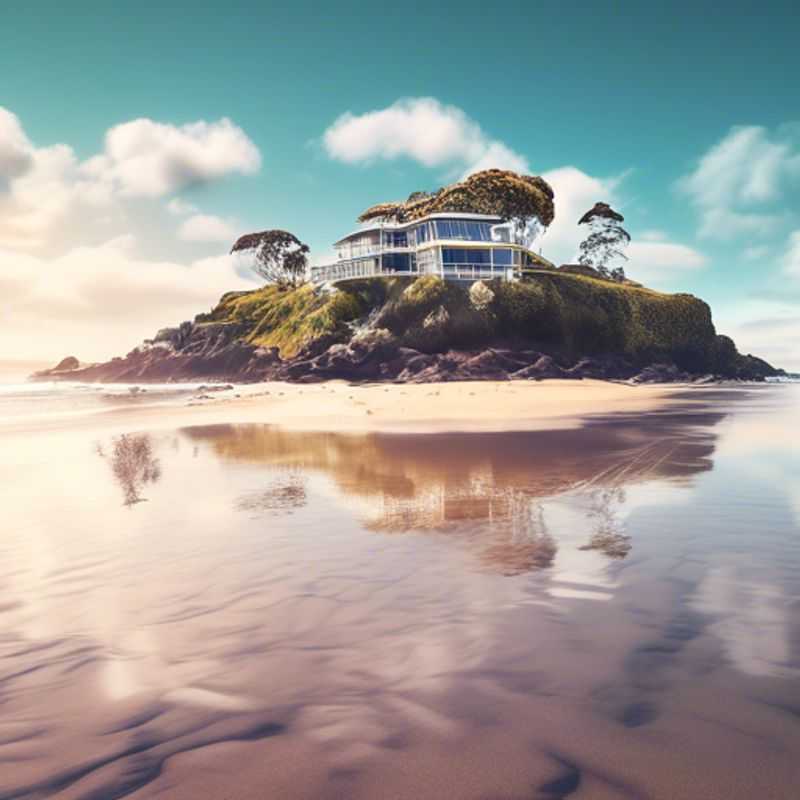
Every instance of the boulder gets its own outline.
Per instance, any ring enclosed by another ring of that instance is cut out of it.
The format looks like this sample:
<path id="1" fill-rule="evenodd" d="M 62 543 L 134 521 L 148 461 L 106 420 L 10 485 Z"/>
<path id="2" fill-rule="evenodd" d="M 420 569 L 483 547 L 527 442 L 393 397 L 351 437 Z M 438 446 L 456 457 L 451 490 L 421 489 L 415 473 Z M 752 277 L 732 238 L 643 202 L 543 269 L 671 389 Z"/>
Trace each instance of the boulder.
<path id="1" fill-rule="evenodd" d="M 542 380 L 548 378 L 555 378 L 576 377 L 569 374 L 553 360 L 551 356 L 541 355 L 535 363 L 513 372 L 510 377 L 514 380 Z"/>
<path id="2" fill-rule="evenodd" d="M 687 382 L 691 380 L 691 375 L 680 370 L 676 365 L 672 364 L 658 363 L 646 367 L 630 379 L 632 383 L 664 383 Z"/>
<path id="3" fill-rule="evenodd" d="M 61 372 L 74 370 L 80 368 L 80 362 L 75 356 L 69 356 L 62 359 L 52 370 L 56 372 Z"/>

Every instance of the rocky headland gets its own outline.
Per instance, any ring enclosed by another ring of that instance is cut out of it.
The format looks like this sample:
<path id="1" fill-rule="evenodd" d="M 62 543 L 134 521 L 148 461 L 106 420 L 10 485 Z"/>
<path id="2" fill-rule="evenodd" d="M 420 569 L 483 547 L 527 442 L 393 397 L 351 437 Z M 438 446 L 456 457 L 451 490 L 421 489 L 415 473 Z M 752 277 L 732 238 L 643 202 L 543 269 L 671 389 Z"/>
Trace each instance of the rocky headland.
<path id="1" fill-rule="evenodd" d="M 73 356 L 33 377 L 37 379 L 108 382 L 222 381 L 248 382 L 279 380 L 305 383 L 335 379 L 363 382 L 428 382 L 462 380 L 539 380 L 549 378 L 593 378 L 639 382 L 675 382 L 729 380 L 759 381 L 784 373 L 756 356 L 740 354 L 730 338 L 716 334 L 708 304 L 688 294 L 663 294 L 630 282 L 616 283 L 591 274 L 590 269 L 567 267 L 537 270 L 520 281 L 479 281 L 470 285 L 445 281 L 433 276 L 364 279 L 340 284 L 338 288 L 268 286 L 254 291 L 227 293 L 211 311 L 175 327 L 162 330 L 126 355 L 103 363 L 81 364 Z"/>

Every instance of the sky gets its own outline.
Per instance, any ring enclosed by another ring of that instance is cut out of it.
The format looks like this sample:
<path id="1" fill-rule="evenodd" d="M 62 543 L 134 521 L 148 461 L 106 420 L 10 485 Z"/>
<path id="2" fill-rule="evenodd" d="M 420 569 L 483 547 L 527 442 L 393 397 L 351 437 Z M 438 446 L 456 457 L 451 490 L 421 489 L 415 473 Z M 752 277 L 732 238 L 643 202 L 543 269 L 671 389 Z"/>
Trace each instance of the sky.
<path id="1" fill-rule="evenodd" d="M 626 273 L 656 289 L 697 294 L 711 305 L 718 332 L 733 336 L 740 348 L 800 372 L 800 90 L 796 75 L 800 18 L 788 3 L 536 3 L 441 2 L 422 8 L 410 4 L 228 2 L 213 9 L 189 2 L 140 3 L 124 8 L 77 0 L 73 3 L 5 3 L 0 28 L 0 359 L 58 359 L 69 354 L 88 361 L 123 354 L 159 329 L 206 311 L 224 291 L 258 285 L 248 266 L 227 253 L 241 233 L 270 228 L 287 228 L 310 245 L 316 263 L 333 258 L 332 242 L 356 227 L 356 217 L 367 205 L 442 186 L 481 168 L 497 167 L 543 175 L 556 192 L 556 220 L 541 240 L 541 253 L 558 264 L 573 260 L 583 234 L 576 220 L 599 199 L 622 211 L 632 239 Z"/>

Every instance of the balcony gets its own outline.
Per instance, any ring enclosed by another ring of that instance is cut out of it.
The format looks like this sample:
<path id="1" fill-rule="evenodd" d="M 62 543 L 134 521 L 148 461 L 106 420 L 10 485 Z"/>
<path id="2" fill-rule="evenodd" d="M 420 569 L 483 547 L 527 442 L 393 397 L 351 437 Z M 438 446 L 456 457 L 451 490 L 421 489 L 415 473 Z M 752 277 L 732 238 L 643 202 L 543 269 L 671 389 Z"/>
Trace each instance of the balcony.
<path id="1" fill-rule="evenodd" d="M 399 270 L 389 267 L 383 267 L 372 261 L 346 262 L 329 265 L 311 267 L 311 282 L 316 283 L 331 283 L 346 280 L 384 276 L 400 276 L 404 275 L 417 276 L 421 273 L 417 270 Z"/>

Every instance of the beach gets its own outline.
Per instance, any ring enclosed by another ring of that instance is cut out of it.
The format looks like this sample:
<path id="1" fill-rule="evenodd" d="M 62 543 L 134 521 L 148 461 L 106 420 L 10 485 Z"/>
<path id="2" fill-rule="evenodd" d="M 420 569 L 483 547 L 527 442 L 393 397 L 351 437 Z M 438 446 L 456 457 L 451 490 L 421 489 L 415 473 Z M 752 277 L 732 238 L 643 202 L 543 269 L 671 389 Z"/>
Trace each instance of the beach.
<path id="1" fill-rule="evenodd" d="M 504 381 L 490 381 L 400 385 L 392 384 L 351 385 L 341 380 L 315 384 L 267 383 L 235 385 L 216 384 L 172 385 L 83 385 L 69 406 L 51 410 L 43 403 L 44 413 L 28 402 L 28 393 L 38 389 L 37 383 L 22 387 L 26 398 L 4 413 L 6 432 L 81 427 L 94 427 L 110 429 L 166 428 L 197 424 L 232 423 L 259 423 L 277 425 L 291 430 L 412 432 L 530 430 L 577 427 L 585 417 L 624 412 L 644 412 L 685 399 L 680 386 L 666 385 L 641 386 L 592 380 Z M 45 401 L 48 392 L 63 399 L 71 387 L 48 383 L 39 393 Z M 704 390 L 699 388 L 691 390 L 699 400 Z"/>
<path id="2" fill-rule="evenodd" d="M 0 756 L 0 798 L 361 798 L 721 798 L 784 797 L 800 777 L 796 701 L 800 678 L 794 607 L 800 585 L 798 553 L 800 461 L 785 433 L 800 400 L 796 386 L 639 386 L 583 380 L 415 385 L 269 384 L 242 386 L 46 387 L 6 402 L 0 433 L 5 533 L 0 544 L 0 685 L 4 699 Z"/>

